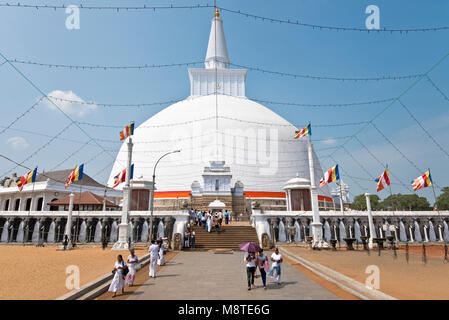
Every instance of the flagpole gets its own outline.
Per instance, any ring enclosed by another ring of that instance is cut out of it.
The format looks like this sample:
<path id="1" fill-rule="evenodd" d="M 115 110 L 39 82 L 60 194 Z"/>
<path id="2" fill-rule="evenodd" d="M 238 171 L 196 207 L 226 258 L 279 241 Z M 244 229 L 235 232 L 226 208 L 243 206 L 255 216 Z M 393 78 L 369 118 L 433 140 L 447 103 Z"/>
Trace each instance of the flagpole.
<path id="1" fill-rule="evenodd" d="M 340 206 L 340 210 L 343 216 L 344 214 L 344 208 L 342 194 L 342 186 L 340 174 L 339 172 L 339 180 L 338 178 L 339 186 L 339 190 Z M 338 187 L 338 184 L 337 185 Z"/>
<path id="2" fill-rule="evenodd" d="M 323 233 L 322 224 L 320 221 L 319 205 L 318 200 L 318 192 L 315 180 L 314 164 L 313 155 L 313 149 L 311 139 L 311 135 L 309 135 L 308 144 L 308 154 L 310 181 L 311 207 L 313 216 L 312 225 L 313 242 L 312 245 L 313 248 L 328 248 L 328 244 L 324 241 L 323 237 Z"/>
<path id="3" fill-rule="evenodd" d="M 80 186 L 79 196 L 78 205 L 78 217 L 76 221 L 75 228 L 75 243 L 77 242 L 78 238 L 78 232 L 77 234 L 79 221 L 80 212 L 80 208 L 82 185 L 82 180 L 81 178 Z"/>
<path id="4" fill-rule="evenodd" d="M 33 197 L 35 181 L 33 181 L 32 189 L 31 194 L 31 200 L 30 207 L 28 211 L 27 220 L 28 220 L 31 214 L 31 209 L 34 204 Z M 28 223 L 27 221 L 26 226 L 24 222 L 23 235 L 23 244 L 24 242 L 24 245 L 27 240 L 25 237 L 25 235 L 28 239 L 28 234 L 29 230 L 24 229 L 27 228 L 28 228 Z M 37 174 L 37 166 L 36 168 L 36 176 Z"/>
<path id="5" fill-rule="evenodd" d="M 128 235 L 129 227 L 129 215 L 131 199 L 131 193 L 130 180 L 132 161 L 132 153 L 133 145 L 132 138 L 133 132 L 129 132 L 127 145 L 128 147 L 128 155 L 126 172 L 125 179 L 125 185 L 123 188 L 123 202 L 122 207 L 121 222 L 118 227 L 119 227 L 118 234 L 118 240 L 113 246 L 111 250 L 122 250 L 131 249 L 128 247 L 132 244 L 128 241 L 129 239 L 129 233 Z M 134 121 L 129 124 L 134 128 Z"/>
<path id="6" fill-rule="evenodd" d="M 437 201 L 436 192 L 435 192 L 433 180 L 431 178 L 432 188 L 432 189 L 435 201 L 434 206 L 435 207 L 436 205 L 437 209 L 438 216 L 440 216 L 440 213 L 438 208 Z M 429 173 L 429 174 L 431 177 L 430 173 L 430 169 L 428 169 Z"/>
<path id="7" fill-rule="evenodd" d="M 392 188 L 391 187 L 391 183 L 389 171 L 388 172 L 389 185 L 390 195 L 393 200 Z M 395 209 L 398 209 L 393 207 L 393 216 L 395 213 Z M 388 171 L 388 164 L 386 164 L 386 168 Z"/>

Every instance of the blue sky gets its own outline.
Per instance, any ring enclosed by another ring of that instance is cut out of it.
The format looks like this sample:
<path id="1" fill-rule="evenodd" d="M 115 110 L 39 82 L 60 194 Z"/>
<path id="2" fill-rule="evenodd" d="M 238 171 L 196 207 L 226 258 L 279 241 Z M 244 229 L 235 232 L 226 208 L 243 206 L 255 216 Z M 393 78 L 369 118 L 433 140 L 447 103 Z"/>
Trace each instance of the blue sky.
<path id="1" fill-rule="evenodd" d="M 29 9 L 0 7 L 0 52 L 8 58 L 58 64 L 89 65 L 121 65 L 162 64 L 204 61 L 213 9 L 179 9 L 119 12 L 81 10 L 80 30 L 69 30 L 65 27 L 66 13 L 62 10 Z M 341 77 L 370 77 L 424 73 L 449 51 L 448 39 L 449 31 L 401 34 L 329 31 L 311 29 L 292 25 L 264 22 L 227 12 L 221 12 L 231 63 L 291 73 Z M 18 68 L 47 94 L 55 90 L 68 91 L 86 101 L 101 103 L 144 103 L 182 99 L 190 95 L 187 67 L 135 70 L 69 70 L 17 64 Z M 218 1 L 219 6 L 265 16 L 316 24 L 365 28 L 365 8 L 372 4 L 379 6 L 381 28 L 423 28 L 449 25 L 449 4 L 446 0 L 418 1 L 332 1 L 318 0 L 284 1 Z M 359 102 L 397 97 L 417 79 L 364 82 L 298 79 L 249 71 L 246 86 L 247 97 L 265 100 L 317 104 Z M 436 185 L 449 186 L 448 156 L 437 147 L 399 104 L 395 103 L 375 120 L 375 125 L 410 159 L 421 169 L 430 168 Z M 78 142 L 56 139 L 23 164 L 32 167 L 38 165 L 41 170 L 70 168 L 98 154 L 85 171 L 101 182 L 105 182 L 110 172 L 114 155 L 120 146 L 118 142 L 99 142 L 109 153 L 104 152 L 92 143 L 56 168 L 65 159 L 88 140 L 78 128 L 71 126 L 60 137 Z M 400 98 L 444 150 L 449 151 L 449 103 L 425 78 Z M 337 108 L 325 107 L 318 108 L 271 105 L 266 105 L 294 124 L 335 124 L 370 120 L 389 103 Z M 0 126 L 6 126 L 34 103 L 41 95 L 7 64 L 0 67 Z M 365 191 L 375 192 L 375 183 L 367 180 L 379 176 L 383 168 L 353 139 L 344 146 L 368 172 L 364 171 L 343 149 L 337 149 L 333 155 L 340 165 L 343 180 L 349 184 L 352 196 Z M 399 154 L 371 125 L 357 136 L 381 161 L 389 164 L 390 171 L 407 184 L 421 173 Z M 105 108 L 99 106 L 82 114 L 74 108 L 72 116 L 75 120 L 102 124 L 125 125 L 131 120 L 141 123 L 165 107 L 159 106 L 136 108 Z M 35 109 L 12 125 L 13 129 L 34 131 L 51 137 L 70 123 L 60 112 L 41 102 Z M 20 162 L 51 138 L 9 129 L 1 135 L 0 146 L 2 153 Z M 337 146 L 346 140 L 332 138 L 353 135 L 362 126 L 328 127 L 315 126 L 313 139 L 330 139 L 315 142 L 316 149 Z M 210 1 L 92 1 L 81 2 L 86 5 L 179 5 L 214 4 Z M 449 93 L 449 57 L 428 75 L 448 97 Z M 101 139 L 116 140 L 118 129 L 83 126 L 89 135 Z M 335 164 L 326 156 L 335 150 L 320 151 L 323 170 Z M 0 159 L 0 175 L 15 166 Z M 393 192 L 411 192 L 401 185 L 393 185 Z M 62 1 L 32 1 L 32 4 L 61 4 Z M 433 201 L 431 189 L 418 192 Z M 388 191 L 382 191 L 380 197 L 388 196 Z M 14 169 L 21 175 L 25 169 Z"/>

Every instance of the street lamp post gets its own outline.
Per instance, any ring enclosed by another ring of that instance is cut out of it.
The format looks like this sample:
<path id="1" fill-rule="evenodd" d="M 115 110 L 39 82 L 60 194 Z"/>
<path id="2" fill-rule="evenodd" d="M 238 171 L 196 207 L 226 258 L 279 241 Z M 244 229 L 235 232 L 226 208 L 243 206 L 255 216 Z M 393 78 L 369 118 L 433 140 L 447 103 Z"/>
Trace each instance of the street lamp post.
<path id="1" fill-rule="evenodd" d="M 168 155 L 173 153 L 177 153 L 181 151 L 182 150 L 174 150 L 176 151 L 169 152 L 163 155 L 159 158 L 155 164 L 154 168 L 153 173 L 152 179 L 153 183 L 151 194 L 150 208 L 151 212 L 150 217 L 150 229 L 149 236 L 150 242 L 153 238 L 153 218 L 154 200 L 155 180 L 155 176 L 156 168 L 161 159 Z"/>

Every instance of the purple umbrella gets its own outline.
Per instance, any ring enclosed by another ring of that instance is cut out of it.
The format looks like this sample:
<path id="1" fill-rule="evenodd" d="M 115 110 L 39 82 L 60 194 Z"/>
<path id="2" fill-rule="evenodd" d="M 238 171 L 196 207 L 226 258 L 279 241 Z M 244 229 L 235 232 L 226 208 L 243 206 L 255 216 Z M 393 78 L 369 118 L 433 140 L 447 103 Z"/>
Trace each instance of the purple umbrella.
<path id="1" fill-rule="evenodd" d="M 259 245 L 253 242 L 244 242 L 246 243 L 242 243 L 239 245 L 239 249 L 243 251 L 250 252 L 257 252 L 261 249 Z"/>

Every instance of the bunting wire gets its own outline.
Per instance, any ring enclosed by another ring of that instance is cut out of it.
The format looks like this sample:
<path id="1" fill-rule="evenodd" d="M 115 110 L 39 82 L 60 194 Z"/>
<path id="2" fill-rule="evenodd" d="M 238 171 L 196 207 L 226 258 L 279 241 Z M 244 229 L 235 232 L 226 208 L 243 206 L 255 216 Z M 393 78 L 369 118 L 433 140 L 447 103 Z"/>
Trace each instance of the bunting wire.
<path id="1" fill-rule="evenodd" d="M 448 157 L 449 157 L 449 153 L 441 146 L 429 132 L 430 131 L 426 130 L 419 120 L 412 114 L 409 108 L 399 99 L 398 100 L 398 101 L 407 112 L 410 116 L 419 126 L 439 149 Z"/>
<path id="2" fill-rule="evenodd" d="M 236 118 L 223 116 L 219 116 L 219 119 L 231 120 L 232 121 L 261 125 L 279 127 L 290 127 L 294 129 L 305 126 L 307 124 L 286 124 L 271 122 L 260 122 L 256 121 L 244 120 Z M 216 117 L 208 117 L 202 118 L 181 122 L 161 124 L 159 125 L 142 125 L 137 128 L 155 128 L 168 127 L 183 126 L 189 124 L 200 122 L 213 119 Z M 334 127 L 355 126 L 369 123 L 366 121 L 361 121 L 359 122 L 333 123 L 325 124 L 314 124 L 314 127 Z M 95 123 L 87 122 L 83 122 L 77 121 L 78 124 L 95 127 L 104 128 L 121 128 L 125 125 L 116 125 Z"/>
<path id="3" fill-rule="evenodd" d="M 395 33 L 406 34 L 414 32 L 444 31 L 449 29 L 449 26 L 444 26 L 423 28 L 403 29 L 389 29 L 385 28 L 381 29 L 372 29 L 352 27 L 342 27 L 321 25 L 305 23 L 300 22 L 299 20 L 281 19 L 277 19 L 268 17 L 260 16 L 238 10 L 234 10 L 222 7 L 218 7 L 220 10 L 247 17 L 248 18 L 253 18 L 264 22 L 268 22 L 300 26 L 303 27 L 310 28 L 314 30 L 341 31 L 355 31 L 369 33 Z"/>
<path id="4" fill-rule="evenodd" d="M 358 185 L 361 190 L 366 190 L 366 188 L 365 188 L 357 181 L 351 178 L 351 176 L 347 174 L 347 173 L 339 164 L 339 170 L 341 170 L 344 174 L 344 175 L 348 177 L 352 180 Z M 331 154 L 330 158 L 336 163 L 338 163 L 338 162 Z"/>
<path id="5" fill-rule="evenodd" d="M 89 140 L 85 143 L 79 148 L 70 154 L 63 160 L 56 165 L 51 169 L 50 170 L 52 171 L 56 169 L 61 165 L 70 159 L 76 154 L 79 152 L 91 142 L 91 140 Z"/>
<path id="6" fill-rule="evenodd" d="M 21 167 L 25 169 L 30 171 L 34 169 L 31 169 L 31 168 L 24 165 L 23 164 L 11 159 L 11 158 L 8 157 L 1 154 L 0 153 L 0 157 L 5 159 L 6 160 L 15 164 L 17 169 L 17 167 Z M 65 184 L 65 181 L 61 181 L 48 176 L 43 172 L 39 174 L 51 180 Z M 38 172 L 37 173 L 38 175 Z"/>
<path id="7" fill-rule="evenodd" d="M 395 28 L 371 29 L 355 27 L 347 27 L 323 25 L 300 22 L 298 19 L 281 19 L 262 16 L 251 13 L 241 11 L 217 6 L 219 10 L 263 22 L 276 23 L 289 25 L 306 28 L 319 31 L 358 32 L 368 33 L 398 33 L 404 35 L 411 33 L 422 32 L 435 32 L 448 30 L 449 26 L 443 26 L 419 28 L 413 28 L 403 29 Z M 149 6 L 145 5 L 139 6 L 88 6 L 80 4 L 76 6 L 80 9 L 95 11 L 105 10 L 119 12 L 139 11 L 143 10 L 148 12 L 151 11 L 156 12 L 157 10 L 176 9 L 197 9 L 212 8 L 216 6 L 210 4 L 185 6 L 176 6 L 172 5 L 168 6 Z M 60 5 L 39 5 L 23 4 L 19 3 L 15 4 L 11 3 L 0 3 L 0 7 L 4 7 L 27 8 L 39 10 L 40 9 L 51 9 L 56 10 L 61 9 L 65 9 L 69 6 L 64 4 Z"/>
<path id="8" fill-rule="evenodd" d="M 171 64 L 160 64 L 128 65 L 119 66 L 107 65 L 78 65 L 58 64 L 44 63 L 32 61 L 28 61 L 16 59 L 9 59 L 9 61 L 14 63 L 32 65 L 41 67 L 56 68 L 60 68 L 80 70 L 127 70 L 131 69 L 134 70 L 162 68 L 174 67 L 189 66 L 204 64 L 204 61 L 198 62 L 173 63 Z"/>
<path id="9" fill-rule="evenodd" d="M 352 158 L 354 162 L 358 164 L 361 169 L 362 167 L 362 169 L 369 177 L 373 177 L 373 176 L 359 161 L 353 156 L 351 152 L 349 152 L 345 146 L 342 146 L 343 150 Z M 374 178 L 372 179 L 374 182 Z"/>
<path id="10" fill-rule="evenodd" d="M 424 172 L 411 160 L 395 145 L 394 145 L 388 137 L 373 123 L 375 122 L 371 122 L 371 124 L 378 132 L 394 149 L 406 160 L 420 173 Z"/>
<path id="11" fill-rule="evenodd" d="M 49 140 L 37 149 L 31 154 L 23 160 L 20 164 L 21 165 L 28 161 L 28 160 L 32 158 L 39 153 L 39 152 L 47 147 L 56 139 L 72 126 L 73 123 L 70 123 L 65 127 L 57 134 L 49 139 Z M 0 175 L 0 177 L 4 177 L 5 176 L 17 168 L 20 165 L 16 165 L 16 166 L 12 168 Z"/>
<path id="12" fill-rule="evenodd" d="M 449 101 L 449 99 L 447 95 L 434 83 L 428 74 L 426 74 L 426 78 L 431 84 L 443 97 L 446 101 Z"/>
<path id="13" fill-rule="evenodd" d="M 51 68 L 63 68 L 79 70 L 107 70 L 146 69 L 170 67 L 174 67 L 194 65 L 202 64 L 205 62 L 195 62 L 179 63 L 151 65 L 147 64 L 143 65 L 126 66 L 96 65 L 81 65 L 55 64 L 45 63 L 15 59 L 9 59 L 8 61 L 21 64 L 25 64 Z M 230 63 L 230 65 L 237 67 L 259 72 L 273 74 L 280 76 L 318 80 L 352 81 L 372 81 L 395 80 L 399 80 L 410 79 L 423 76 L 423 74 L 415 74 L 399 76 L 390 75 L 379 77 L 355 77 L 351 78 L 345 77 L 338 77 L 320 76 L 305 74 L 298 74 L 275 71 L 244 65 Z"/>
<path id="14" fill-rule="evenodd" d="M 396 75 L 390 75 L 375 77 L 340 77 L 322 76 L 306 74 L 299 74 L 276 71 L 269 70 L 251 66 L 232 63 L 229 64 L 233 66 L 263 73 L 271 74 L 284 77 L 288 77 L 296 79 L 303 78 L 301 79 L 322 80 L 357 82 L 397 80 L 406 80 L 424 76 L 424 74 Z M 9 62 L 52 68 L 62 68 L 80 70 L 131 70 L 129 69 L 135 70 L 150 69 L 170 67 L 174 67 L 204 64 L 204 61 L 200 62 L 194 62 L 180 63 L 152 65 L 147 64 L 141 65 L 126 66 L 126 65 L 121 66 L 115 65 L 116 66 L 108 65 L 81 65 L 59 64 L 55 64 L 45 63 L 15 59 L 8 59 Z"/>
<path id="15" fill-rule="evenodd" d="M 318 76 L 306 74 L 298 74 L 274 71 L 249 66 L 230 63 L 230 65 L 240 68 L 248 69 L 248 70 L 277 75 L 280 76 L 289 77 L 297 79 L 298 78 L 302 78 L 314 80 L 321 80 L 344 81 L 374 81 L 397 80 L 404 80 L 411 79 L 424 76 L 422 74 L 414 74 L 398 76 L 392 76 L 392 75 L 377 77 L 358 77 L 360 78 L 352 77 L 353 78 L 345 77 Z"/>
<path id="16" fill-rule="evenodd" d="M 111 155 L 111 154 L 107 152 L 103 146 L 99 144 L 96 140 L 91 137 L 88 132 L 87 132 L 74 120 L 65 112 L 53 101 L 32 81 L 26 76 L 13 64 L 9 61 L 8 60 L 8 64 L 18 73 L 37 91 L 44 97 L 63 114 L 70 122 L 70 124 L 73 124 L 79 128 L 83 133 L 85 135 L 91 140 L 99 147 L 108 154 L 112 159 L 116 158 Z M 0 55 L 3 59 L 7 60 L 5 56 L 0 52 Z"/>
<path id="17" fill-rule="evenodd" d="M 43 96 L 30 107 L 20 115 L 7 126 L 3 126 L 2 125 L 3 129 L 1 132 L 0 130 L 0 134 L 2 134 L 6 131 L 10 129 L 14 124 L 26 115 L 34 110 L 37 105 L 44 99 L 44 96 Z"/>
<path id="18" fill-rule="evenodd" d="M 52 138 L 53 136 L 46 134 L 41 133 L 33 131 L 20 129 L 3 127 L 4 126 L 0 126 L 0 128 L 7 128 L 7 131 L 14 131 L 23 133 L 30 134 L 43 137 Z M 60 137 L 56 137 L 56 139 L 63 141 L 65 141 L 79 144 L 83 144 L 86 142 L 84 141 L 76 140 Z M 95 145 L 90 142 L 89 145 Z M 114 140 L 114 142 L 121 143 L 119 142 L 118 142 Z"/>
<path id="19" fill-rule="evenodd" d="M 371 156 L 374 159 L 379 163 L 384 170 L 385 170 L 386 167 L 385 164 L 380 161 L 367 147 L 356 135 L 355 138 L 360 144 Z M 396 176 L 394 172 L 389 172 L 390 175 L 394 177 L 397 181 L 409 191 L 412 190 L 410 186 L 401 181 L 401 179 L 397 176 Z"/>
<path id="20" fill-rule="evenodd" d="M 394 101 L 397 98 L 391 98 L 358 102 L 344 103 L 327 103 L 323 104 L 301 103 L 290 102 L 274 101 L 259 99 L 252 97 L 243 97 L 231 96 L 234 98 L 245 100 L 249 100 L 257 102 L 263 104 L 271 104 L 283 106 L 313 107 L 347 107 L 365 105 L 377 104 Z M 172 104 L 180 102 L 187 100 L 185 99 L 176 99 L 159 102 L 137 103 L 110 104 L 104 103 L 99 103 L 91 101 L 84 101 L 48 96 L 54 100 L 73 103 L 85 105 L 95 105 L 101 107 L 142 107 L 158 105 L 163 105 Z M 189 97 L 188 100 L 193 99 L 197 99 L 197 97 Z M 226 96 L 230 96 L 232 95 L 221 94 Z"/>
<path id="21" fill-rule="evenodd" d="M 414 81 L 411 85 L 379 112 L 365 125 L 356 132 L 340 145 L 342 147 L 359 134 L 371 124 L 381 135 L 395 150 L 415 168 L 421 173 L 422 172 L 413 161 L 412 161 L 393 144 L 375 125 L 373 121 L 376 119 L 395 103 L 394 102 L 398 101 L 409 91 L 414 87 L 421 81 L 423 77 L 425 77 L 429 74 L 441 64 L 449 55 L 449 52 L 441 58 L 425 73 L 420 77 Z M 329 158 L 334 154 L 340 149 L 337 149 L 330 154 L 325 157 Z M 437 188 L 442 189 L 438 185 L 434 184 Z"/>

